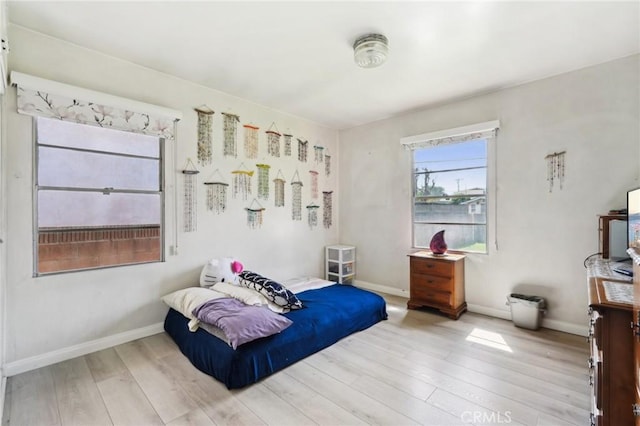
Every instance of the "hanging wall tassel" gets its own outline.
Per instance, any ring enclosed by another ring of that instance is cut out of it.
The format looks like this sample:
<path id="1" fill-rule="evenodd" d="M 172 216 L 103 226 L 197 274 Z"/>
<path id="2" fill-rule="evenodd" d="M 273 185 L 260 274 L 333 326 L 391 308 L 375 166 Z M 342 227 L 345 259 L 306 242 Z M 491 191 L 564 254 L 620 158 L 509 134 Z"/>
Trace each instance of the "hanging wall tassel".
<path id="1" fill-rule="evenodd" d="M 310 194 L 312 199 L 317 199 L 318 197 L 318 172 L 316 171 L 309 171 L 311 179 L 311 194 Z"/>
<path id="2" fill-rule="evenodd" d="M 287 156 L 291 156 L 291 151 L 292 151 L 291 147 L 292 141 L 292 135 L 288 134 L 283 134 L 284 140 L 284 155 Z"/>
<path id="3" fill-rule="evenodd" d="M 233 198 L 237 198 L 238 194 L 241 195 L 243 200 L 246 200 L 251 193 L 251 178 L 254 172 L 247 170 L 240 169 L 232 171 L 233 177 Z M 240 165 L 243 167 L 243 164 Z"/>
<path id="4" fill-rule="evenodd" d="M 268 151 L 269 155 L 276 157 L 280 157 L 280 134 L 274 131 L 268 130 L 267 132 L 266 130 L 268 142 Z"/>
<path id="5" fill-rule="evenodd" d="M 194 108 L 198 115 L 198 131 L 197 156 L 199 164 L 204 165 L 211 164 L 212 160 L 212 135 L 213 117 L 214 111 L 205 106 Z"/>
<path id="6" fill-rule="evenodd" d="M 331 168 L 330 164 L 331 156 L 327 154 L 326 153 L 324 157 L 325 169 L 325 175 L 328 176 L 329 176 L 331 172 Z"/>
<path id="7" fill-rule="evenodd" d="M 308 141 L 304 141 L 300 139 L 296 139 L 298 140 L 298 160 L 301 162 L 307 162 Z"/>
<path id="8" fill-rule="evenodd" d="M 277 175 L 274 181 L 274 201 L 276 207 L 284 207 L 284 201 L 285 197 L 284 190 L 285 179 L 280 170 L 279 170 Z"/>
<path id="9" fill-rule="evenodd" d="M 314 148 L 314 159 L 316 164 L 324 162 L 323 161 L 323 153 L 324 147 L 315 145 Z"/>
<path id="10" fill-rule="evenodd" d="M 263 215 L 264 209 L 256 199 L 254 199 L 251 205 L 245 209 L 247 212 L 247 225 L 252 229 L 260 228 L 263 222 Z"/>
<path id="11" fill-rule="evenodd" d="M 562 189 L 564 181 L 565 173 L 565 155 L 566 151 L 561 151 L 563 152 L 559 152 L 547 155 L 545 158 L 547 161 L 547 180 L 549 183 L 549 192 L 552 192 L 555 181 L 558 181 L 560 189 Z"/>
<path id="12" fill-rule="evenodd" d="M 332 224 L 332 191 L 323 191 L 323 223 L 325 228 L 330 228 Z"/>
<path id="13" fill-rule="evenodd" d="M 308 223 L 310 228 L 313 229 L 318 223 L 318 217 L 317 213 L 319 206 L 313 204 L 309 204 L 311 205 L 306 206 L 308 214 Z"/>
<path id="14" fill-rule="evenodd" d="M 233 114 L 227 113 L 223 113 L 224 119 L 223 130 L 224 128 L 224 156 L 230 156 L 237 157 L 237 123 L 240 121 L 238 116 Z"/>
<path id="15" fill-rule="evenodd" d="M 197 230 L 197 189 L 196 187 L 198 170 L 189 158 L 185 167 L 182 171 L 183 175 L 183 191 L 184 195 L 183 204 L 183 232 L 192 232 Z"/>
<path id="16" fill-rule="evenodd" d="M 302 204 L 302 188 L 303 184 L 299 179 L 298 172 L 296 171 L 293 178 L 291 183 L 292 187 L 292 220 L 302 220 L 301 210 Z"/>
<path id="17" fill-rule="evenodd" d="M 207 208 L 209 211 L 213 211 L 217 214 L 223 213 L 226 209 L 227 203 L 227 187 L 230 186 L 226 183 L 218 182 L 205 182 L 205 185 L 207 185 Z"/>
<path id="18" fill-rule="evenodd" d="M 244 145 L 245 157 L 251 159 L 257 158 L 258 154 L 258 132 L 259 128 L 251 125 L 244 125 L 245 131 Z"/>
<path id="19" fill-rule="evenodd" d="M 270 166 L 266 164 L 256 164 L 258 171 L 258 188 L 257 192 L 258 198 L 265 199 L 265 200 L 269 198 L 269 172 Z"/>

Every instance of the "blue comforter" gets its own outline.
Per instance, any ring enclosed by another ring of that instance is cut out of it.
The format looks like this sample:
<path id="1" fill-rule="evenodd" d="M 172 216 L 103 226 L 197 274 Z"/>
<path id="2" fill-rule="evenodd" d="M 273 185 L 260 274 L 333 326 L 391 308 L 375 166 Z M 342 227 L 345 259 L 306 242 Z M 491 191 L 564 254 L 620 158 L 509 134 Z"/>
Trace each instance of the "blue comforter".
<path id="1" fill-rule="evenodd" d="M 284 368 L 324 348 L 353 333 L 367 328 L 387 318 L 385 300 L 378 295 L 349 285 L 336 284 L 328 287 L 302 292 L 297 295 L 306 307 L 283 315 L 294 321 L 292 325 L 279 334 L 253 341 L 240 346 L 235 350 L 219 339 L 200 329 L 195 332 L 190 332 L 187 327 L 188 319 L 171 308 L 166 317 L 164 326 L 166 331 L 174 340 L 182 352 L 197 368 L 221 381 L 230 389 L 243 387 Z"/>

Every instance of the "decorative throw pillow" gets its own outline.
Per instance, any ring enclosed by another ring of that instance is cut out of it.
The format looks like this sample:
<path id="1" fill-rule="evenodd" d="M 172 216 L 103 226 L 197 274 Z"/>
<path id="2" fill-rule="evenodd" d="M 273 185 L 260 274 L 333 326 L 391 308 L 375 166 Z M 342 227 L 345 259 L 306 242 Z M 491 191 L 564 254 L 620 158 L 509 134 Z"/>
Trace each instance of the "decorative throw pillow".
<path id="1" fill-rule="evenodd" d="M 232 298 L 222 298 L 206 302 L 195 309 L 193 313 L 201 322 L 213 325 L 221 329 L 231 345 L 235 349 L 242 344 L 278 333 L 290 326 L 293 322 L 285 317 L 272 312 L 267 307 L 246 305 L 242 302 Z"/>
<path id="2" fill-rule="evenodd" d="M 171 308 L 179 312 L 185 317 L 190 319 L 189 326 L 190 331 L 195 331 L 198 327 L 198 322 L 196 318 L 192 313 L 195 308 L 208 301 L 219 298 L 228 297 L 224 294 L 210 289 L 199 287 L 190 287 L 173 292 L 162 297 L 161 300 Z"/>
<path id="3" fill-rule="evenodd" d="M 293 310 L 296 309 L 301 309 L 303 305 L 296 295 L 280 284 L 251 271 L 244 271 L 239 274 L 240 285 L 256 290 L 277 305 Z"/>
<path id="4" fill-rule="evenodd" d="M 220 282 L 213 285 L 212 289 L 233 298 L 241 301 L 248 305 L 264 305 L 274 312 L 279 313 L 284 313 L 289 311 L 289 309 L 282 306 L 277 305 L 269 300 L 259 292 L 251 288 L 231 284 L 224 282 Z"/>

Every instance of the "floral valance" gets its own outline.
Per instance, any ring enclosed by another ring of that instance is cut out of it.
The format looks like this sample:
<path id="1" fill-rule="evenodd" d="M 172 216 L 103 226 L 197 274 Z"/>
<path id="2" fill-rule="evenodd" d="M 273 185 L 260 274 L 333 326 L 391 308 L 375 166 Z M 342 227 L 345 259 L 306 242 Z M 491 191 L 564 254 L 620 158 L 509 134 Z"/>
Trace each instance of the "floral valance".
<path id="1" fill-rule="evenodd" d="M 500 124 L 498 120 L 493 121 L 444 130 L 418 135 L 401 138 L 401 144 L 408 149 L 417 149 L 464 142 L 472 140 L 491 138 L 495 136 Z"/>
<path id="2" fill-rule="evenodd" d="M 157 136 L 170 140 L 174 140 L 174 122 L 181 118 L 182 113 L 170 109 L 114 96 L 22 74 L 14 72 L 11 75 L 12 84 L 17 85 L 17 109 L 19 113 L 34 116 L 53 118 L 85 124 Z"/>

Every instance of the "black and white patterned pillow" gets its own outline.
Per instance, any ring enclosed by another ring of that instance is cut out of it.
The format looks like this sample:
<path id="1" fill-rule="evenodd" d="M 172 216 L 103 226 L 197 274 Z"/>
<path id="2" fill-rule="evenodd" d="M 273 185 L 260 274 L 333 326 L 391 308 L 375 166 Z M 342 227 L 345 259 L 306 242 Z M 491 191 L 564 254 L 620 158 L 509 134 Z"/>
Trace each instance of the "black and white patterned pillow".
<path id="1" fill-rule="evenodd" d="M 238 275 L 239 279 L 240 285 L 253 289 L 259 292 L 269 300 L 278 305 L 292 310 L 303 308 L 303 303 L 297 298 L 298 297 L 282 285 L 278 283 L 253 272 L 245 270 Z"/>

